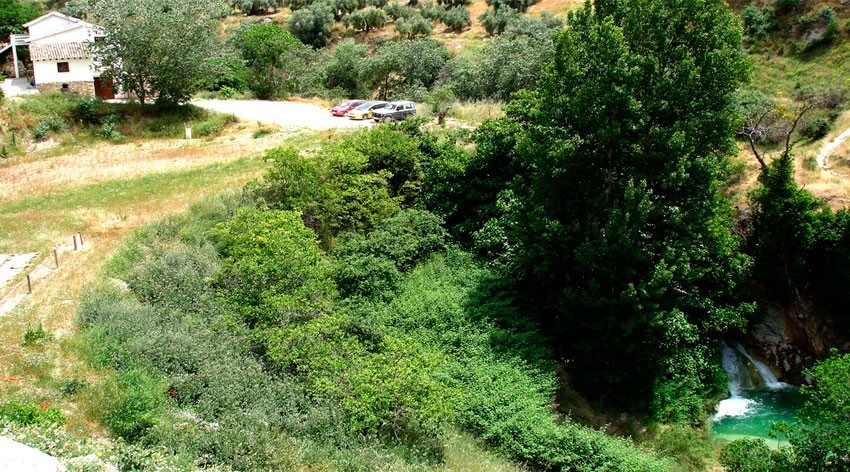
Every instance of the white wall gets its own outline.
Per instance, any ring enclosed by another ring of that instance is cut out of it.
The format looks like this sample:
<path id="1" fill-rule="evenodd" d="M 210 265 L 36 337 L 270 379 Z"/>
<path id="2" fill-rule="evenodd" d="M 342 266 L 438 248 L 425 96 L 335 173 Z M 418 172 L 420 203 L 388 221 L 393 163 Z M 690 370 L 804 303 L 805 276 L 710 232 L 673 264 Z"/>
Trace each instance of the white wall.
<path id="1" fill-rule="evenodd" d="M 66 83 L 80 81 L 92 81 L 94 76 L 91 67 L 91 60 L 87 59 L 72 59 L 65 61 L 43 61 L 34 62 L 34 74 L 37 84 L 48 83 Z M 57 67 L 58 62 L 69 62 L 69 72 L 59 73 Z"/>
<path id="2" fill-rule="evenodd" d="M 31 40 L 37 40 L 38 38 L 56 31 L 62 30 L 79 23 L 72 22 L 57 16 L 52 16 L 28 27 L 28 30 Z"/>
<path id="3" fill-rule="evenodd" d="M 85 27 L 80 27 L 71 30 L 40 39 L 30 42 L 42 43 L 40 44 L 51 43 L 78 42 L 84 42 L 93 41 L 94 37 L 94 31 Z"/>

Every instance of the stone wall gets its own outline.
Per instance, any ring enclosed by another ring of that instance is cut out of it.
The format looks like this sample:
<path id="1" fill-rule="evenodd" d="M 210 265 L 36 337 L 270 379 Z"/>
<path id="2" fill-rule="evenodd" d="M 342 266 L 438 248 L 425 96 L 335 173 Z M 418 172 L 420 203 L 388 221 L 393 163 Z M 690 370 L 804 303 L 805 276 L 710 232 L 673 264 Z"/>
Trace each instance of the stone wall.
<path id="1" fill-rule="evenodd" d="M 94 83 L 91 81 L 80 81 L 76 82 L 68 82 L 67 92 L 90 96 L 95 96 L 95 92 Z M 55 92 L 59 92 L 63 91 L 62 87 L 63 83 L 41 83 L 36 85 L 40 92 L 44 93 Z"/>

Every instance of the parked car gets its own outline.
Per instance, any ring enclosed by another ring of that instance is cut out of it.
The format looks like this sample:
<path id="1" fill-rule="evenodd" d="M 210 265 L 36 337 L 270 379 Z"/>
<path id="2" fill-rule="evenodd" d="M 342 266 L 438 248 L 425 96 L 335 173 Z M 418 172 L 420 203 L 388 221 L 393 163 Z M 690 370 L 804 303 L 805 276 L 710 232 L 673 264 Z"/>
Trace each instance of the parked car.
<path id="1" fill-rule="evenodd" d="M 371 102 L 366 102 L 345 114 L 351 119 L 358 120 L 367 119 L 371 119 L 375 110 L 380 109 L 387 105 L 387 102 L 381 101 L 369 101 Z"/>
<path id="2" fill-rule="evenodd" d="M 373 118 L 375 122 L 384 121 L 388 122 L 404 120 L 405 119 L 416 114 L 416 107 L 414 103 L 409 101 L 396 101 L 388 104 L 383 108 L 375 110 L 373 114 Z"/>
<path id="3" fill-rule="evenodd" d="M 347 112 L 348 112 L 363 104 L 365 100 L 348 100 L 341 103 L 330 109 L 331 114 L 335 116 L 345 116 Z"/>

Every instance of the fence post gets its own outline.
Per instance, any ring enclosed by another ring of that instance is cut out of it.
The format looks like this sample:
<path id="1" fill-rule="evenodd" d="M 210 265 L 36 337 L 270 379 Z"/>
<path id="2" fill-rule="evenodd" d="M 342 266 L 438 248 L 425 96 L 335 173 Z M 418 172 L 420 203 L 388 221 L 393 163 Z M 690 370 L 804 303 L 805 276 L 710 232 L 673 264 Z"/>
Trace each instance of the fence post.
<path id="1" fill-rule="evenodd" d="M 53 251 L 55 264 L 57 269 L 59 268 L 59 266 L 58 253 L 56 248 L 54 248 Z"/>
<path id="2" fill-rule="evenodd" d="M 31 278 L 30 274 L 27 274 L 26 277 L 28 289 L 28 294 L 32 294 L 32 289 Z"/>

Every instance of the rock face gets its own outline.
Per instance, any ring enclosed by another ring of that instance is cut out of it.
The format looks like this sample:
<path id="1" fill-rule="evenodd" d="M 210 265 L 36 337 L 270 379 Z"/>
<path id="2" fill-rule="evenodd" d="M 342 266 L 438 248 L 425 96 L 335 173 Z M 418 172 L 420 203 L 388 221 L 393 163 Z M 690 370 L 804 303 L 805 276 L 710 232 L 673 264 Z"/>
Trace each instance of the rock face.
<path id="1" fill-rule="evenodd" d="M 813 365 L 815 361 L 827 357 L 831 348 L 836 347 L 842 350 L 850 349 L 847 341 L 837 337 L 829 319 L 813 315 L 811 306 L 806 303 L 798 302 L 789 307 L 767 306 L 765 318 L 753 327 L 748 342 L 753 351 L 765 360 L 780 380 L 794 384 L 805 383 L 809 380 L 803 371 Z"/>
<path id="2" fill-rule="evenodd" d="M 5 437 L 0 436 L 0 472 L 67 472 L 67 468 L 56 459 L 38 450 L 17 442 Z"/>

